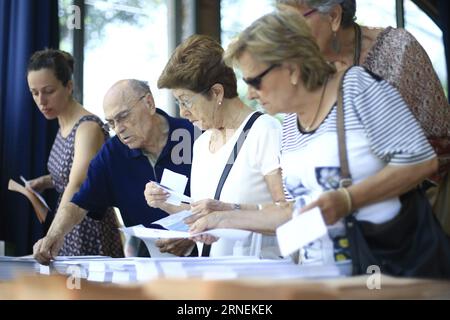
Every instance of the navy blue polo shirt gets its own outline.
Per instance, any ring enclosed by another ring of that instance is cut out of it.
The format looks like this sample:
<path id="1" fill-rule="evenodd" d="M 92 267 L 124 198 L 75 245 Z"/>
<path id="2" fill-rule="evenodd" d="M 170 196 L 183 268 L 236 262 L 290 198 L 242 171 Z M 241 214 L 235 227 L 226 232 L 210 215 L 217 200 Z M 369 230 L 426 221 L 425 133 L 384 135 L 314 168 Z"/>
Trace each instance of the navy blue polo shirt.
<path id="1" fill-rule="evenodd" d="M 144 196 L 145 185 L 151 180 L 160 182 L 164 168 L 190 177 L 192 158 L 192 147 L 194 140 L 194 129 L 191 123 L 187 120 L 171 117 L 161 110 L 157 109 L 157 113 L 165 117 L 169 124 L 169 131 L 168 140 L 159 157 L 154 168 L 140 149 L 130 149 L 115 136 L 106 142 L 90 164 L 87 176 L 78 193 L 75 194 L 71 201 L 78 206 L 89 211 L 88 216 L 99 220 L 104 213 L 104 208 L 113 206 L 119 208 L 126 227 L 141 224 L 148 227 L 154 221 L 167 216 L 165 212 L 159 209 L 149 207 Z M 190 191 L 190 179 L 185 191 L 186 196 Z"/>

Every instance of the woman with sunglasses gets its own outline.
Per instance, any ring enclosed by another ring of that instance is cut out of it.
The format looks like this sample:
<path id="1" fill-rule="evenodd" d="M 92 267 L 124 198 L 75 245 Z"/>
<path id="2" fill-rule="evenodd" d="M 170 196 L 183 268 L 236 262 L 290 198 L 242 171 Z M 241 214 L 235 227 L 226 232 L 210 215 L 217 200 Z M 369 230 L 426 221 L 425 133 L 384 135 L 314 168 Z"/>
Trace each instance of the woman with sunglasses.
<path id="1" fill-rule="evenodd" d="M 35 52 L 29 60 L 27 78 L 30 91 L 37 106 L 47 120 L 58 119 L 59 129 L 51 150 L 48 162 L 48 174 L 29 181 L 29 187 L 39 192 L 54 187 L 59 194 L 57 208 L 61 208 L 68 204 L 85 179 L 90 161 L 100 149 L 104 142 L 108 137 L 108 133 L 102 130 L 103 123 L 98 117 L 88 111 L 73 98 L 73 84 L 72 77 L 74 60 L 68 53 L 57 50 L 49 49 Z M 103 219 L 98 221 L 87 217 L 66 236 L 59 255 L 68 256 L 91 255 L 102 255 L 114 257 L 123 257 L 123 251 L 117 222 L 112 208 L 106 209 L 107 213 Z"/>
<path id="2" fill-rule="evenodd" d="M 378 232 L 389 231 L 389 237 L 372 237 L 384 255 L 379 267 L 381 272 L 401 276 L 450 277 L 450 243 L 437 226 L 428 203 L 418 185 L 437 170 L 438 161 L 419 124 L 396 90 L 378 76 L 359 67 L 339 71 L 324 59 L 304 19 L 292 12 L 277 12 L 261 17 L 239 35 L 226 51 L 224 59 L 228 65 L 236 65 L 253 88 L 257 98 L 269 114 L 287 113 L 283 126 L 281 157 L 280 161 L 283 175 L 283 184 L 288 197 L 295 200 L 295 204 L 268 207 L 258 212 L 242 212 L 240 219 L 230 219 L 231 213 L 227 211 L 215 212 L 194 222 L 191 227 L 193 233 L 213 228 L 244 228 L 250 230 L 273 230 L 296 215 L 318 207 L 329 231 L 325 236 L 301 248 L 300 261 L 304 264 L 334 264 L 342 267 L 341 271 L 346 274 L 366 272 L 365 265 L 357 257 L 359 243 L 350 237 L 353 226 L 362 224 Z M 345 163 L 340 159 L 342 143 L 338 143 L 338 119 L 343 120 L 349 176 L 345 175 Z M 342 111 L 344 119 L 338 114 L 338 91 L 343 95 Z M 266 73 L 255 83 L 254 78 Z M 418 216 L 427 218 L 418 221 Z M 424 225 L 424 220 L 433 222 Z"/>
<path id="3" fill-rule="evenodd" d="M 205 132 L 194 142 L 193 159 L 191 177 L 191 197 L 198 202 L 183 208 L 190 209 L 198 217 L 217 210 L 233 210 L 238 221 L 240 209 L 257 209 L 257 204 L 276 201 L 282 201 L 284 197 L 282 188 L 279 158 L 281 135 L 280 122 L 268 115 L 262 115 L 257 118 L 249 130 L 239 152 L 225 181 L 219 197 L 217 198 L 218 187 L 225 168 L 245 126 L 255 116 L 255 112 L 238 98 L 236 77 L 233 70 L 222 62 L 223 50 L 219 43 L 210 37 L 199 35 L 193 35 L 177 47 L 158 80 L 158 88 L 169 88 L 180 106 L 180 114 Z M 268 237 L 253 233 L 245 243 L 220 239 L 212 245 L 210 256 L 234 255 L 253 255 L 265 257 L 279 257 L 278 248 L 273 236 Z M 170 213 L 178 212 L 182 209 L 165 203 L 168 195 L 154 184 L 149 182 L 145 191 L 145 196 L 149 205 L 158 207 Z"/>
<path id="4" fill-rule="evenodd" d="M 280 10 L 292 10 L 299 13 L 304 17 L 326 60 L 335 63 L 338 68 L 347 68 L 353 65 L 360 65 L 379 75 L 387 81 L 397 89 L 422 127 L 428 140 L 439 157 L 439 171 L 427 180 L 429 198 L 434 205 L 434 211 L 441 221 L 448 234 L 450 234 L 450 176 L 448 172 L 450 168 L 450 108 L 440 81 L 426 52 L 417 40 L 405 29 L 388 27 L 384 29 L 360 26 L 355 22 L 356 0 L 276 0 Z"/>

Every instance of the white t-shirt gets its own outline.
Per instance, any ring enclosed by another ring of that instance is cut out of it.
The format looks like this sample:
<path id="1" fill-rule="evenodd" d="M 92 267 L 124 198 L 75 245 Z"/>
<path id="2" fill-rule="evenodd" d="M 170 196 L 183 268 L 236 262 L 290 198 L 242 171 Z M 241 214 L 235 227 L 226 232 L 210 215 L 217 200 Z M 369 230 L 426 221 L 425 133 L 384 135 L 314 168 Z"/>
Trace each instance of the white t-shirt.
<path id="1" fill-rule="evenodd" d="M 405 165 L 417 163 L 432 159 L 435 155 L 419 124 L 397 91 L 385 81 L 373 76 L 360 67 L 354 67 L 347 72 L 344 81 L 344 104 L 346 138 L 349 169 L 353 180 L 353 184 L 357 184 L 378 172 L 388 165 Z M 324 192 L 339 188 L 340 166 L 338 152 L 336 104 L 320 126 L 312 133 L 303 133 L 299 131 L 296 114 L 291 114 L 286 117 L 283 124 L 282 150 L 281 163 L 286 197 L 296 200 L 296 206 L 301 207 L 317 198 Z M 355 215 L 356 219 L 379 224 L 389 221 L 397 215 L 401 207 L 399 197 L 393 197 L 358 209 Z M 305 260 L 316 260 L 318 251 L 322 251 L 321 262 L 333 260 L 333 256 L 323 253 L 333 246 L 326 237 L 305 247 L 302 253 Z M 341 221 L 329 227 L 329 235 L 332 239 L 345 234 L 345 227 Z"/>
<path id="2" fill-rule="evenodd" d="M 281 141 L 281 125 L 276 119 L 268 115 L 262 115 L 254 123 L 248 134 L 246 139 L 242 146 L 234 164 L 224 184 L 219 200 L 230 203 L 243 204 L 255 204 L 273 202 L 272 198 L 264 178 L 270 172 L 280 167 L 279 161 Z M 226 163 L 238 138 L 251 115 L 249 115 L 228 141 L 215 153 L 210 152 L 209 147 L 212 131 L 207 129 L 194 143 L 193 161 L 191 175 L 191 197 L 196 201 L 207 199 L 213 199 L 221 176 Z M 254 255 L 267 258 L 279 256 L 278 246 L 275 237 L 252 233 L 251 238 L 244 242 L 220 239 L 211 246 L 210 256 L 239 255 Z"/>

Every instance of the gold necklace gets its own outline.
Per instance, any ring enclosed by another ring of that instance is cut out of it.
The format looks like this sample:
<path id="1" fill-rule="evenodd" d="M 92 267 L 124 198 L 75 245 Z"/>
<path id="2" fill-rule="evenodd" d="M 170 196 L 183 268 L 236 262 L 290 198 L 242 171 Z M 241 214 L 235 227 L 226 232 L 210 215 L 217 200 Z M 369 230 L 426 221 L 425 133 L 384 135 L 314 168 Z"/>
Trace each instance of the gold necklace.
<path id="1" fill-rule="evenodd" d="M 328 75 L 325 81 L 322 91 L 320 99 L 317 110 L 312 121 L 309 126 L 303 128 L 303 131 L 310 131 L 311 127 L 312 127 L 316 120 L 320 111 L 322 103 L 326 89 L 328 83 L 329 75 Z"/>

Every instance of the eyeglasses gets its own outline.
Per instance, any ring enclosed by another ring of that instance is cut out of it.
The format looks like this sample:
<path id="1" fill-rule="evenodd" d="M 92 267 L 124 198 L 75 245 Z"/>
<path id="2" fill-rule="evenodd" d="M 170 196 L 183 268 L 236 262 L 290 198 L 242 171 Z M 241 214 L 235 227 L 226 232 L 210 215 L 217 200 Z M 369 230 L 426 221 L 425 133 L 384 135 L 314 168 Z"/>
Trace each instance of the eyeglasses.
<path id="1" fill-rule="evenodd" d="M 126 121 L 130 115 L 132 110 L 143 98 L 147 96 L 147 94 L 146 94 L 142 96 L 130 107 L 129 107 L 125 110 L 117 114 L 111 119 L 106 119 L 106 123 L 103 126 L 104 130 L 108 132 L 111 130 L 114 130 L 117 125 Z"/>
<path id="2" fill-rule="evenodd" d="M 175 99 L 176 103 L 180 108 L 191 109 L 194 103 L 198 96 L 202 95 L 208 91 L 209 91 L 210 88 L 208 88 L 196 94 L 187 99 L 180 99 L 182 100 Z"/>
<path id="3" fill-rule="evenodd" d="M 303 18 L 304 16 L 305 18 L 309 16 L 318 11 L 318 9 L 312 9 L 308 11 L 303 14 Z"/>
<path id="4" fill-rule="evenodd" d="M 248 85 L 253 87 L 257 90 L 260 90 L 261 85 L 263 77 L 266 75 L 273 69 L 280 66 L 280 64 L 273 64 L 268 68 L 257 76 L 252 78 L 243 78 L 243 81 Z"/>

